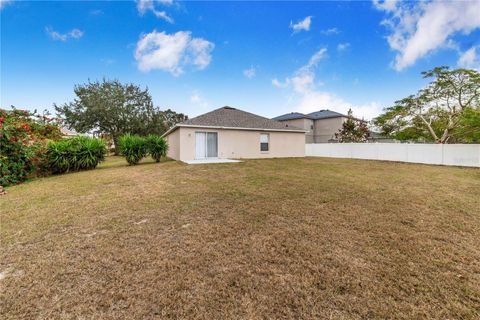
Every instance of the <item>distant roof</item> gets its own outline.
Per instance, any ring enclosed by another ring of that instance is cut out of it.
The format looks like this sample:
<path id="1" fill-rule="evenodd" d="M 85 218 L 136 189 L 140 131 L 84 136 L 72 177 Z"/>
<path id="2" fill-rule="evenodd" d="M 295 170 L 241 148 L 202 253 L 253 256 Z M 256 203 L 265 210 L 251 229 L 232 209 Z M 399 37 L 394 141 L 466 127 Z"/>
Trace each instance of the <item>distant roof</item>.
<path id="1" fill-rule="evenodd" d="M 273 118 L 273 120 L 280 121 L 299 119 L 305 118 L 314 120 L 330 118 L 343 117 L 347 117 L 346 115 L 333 111 L 326 109 L 328 110 L 322 110 L 314 112 L 308 114 L 304 114 L 296 112 L 294 112 L 286 114 Z"/>
<path id="2" fill-rule="evenodd" d="M 285 120 L 290 120 L 306 118 L 311 118 L 306 115 L 301 113 L 295 112 L 291 112 L 293 113 L 289 113 L 273 118 L 272 120 L 280 121 Z"/>
<path id="3" fill-rule="evenodd" d="M 333 111 L 326 109 L 328 110 L 322 110 L 310 113 L 306 116 L 308 116 L 316 120 L 317 119 L 331 118 L 340 117 L 347 117 L 346 115 Z"/>
<path id="4" fill-rule="evenodd" d="M 201 115 L 178 124 L 166 132 L 165 135 L 171 132 L 178 127 L 203 127 L 226 128 L 253 129 L 283 131 L 299 131 L 304 132 L 303 129 L 292 126 L 287 126 L 283 123 L 247 112 L 227 106 L 226 106 Z"/>
<path id="5" fill-rule="evenodd" d="M 63 136 L 75 136 L 80 135 L 80 134 L 73 130 L 71 130 L 65 127 L 60 127 L 60 131 Z"/>

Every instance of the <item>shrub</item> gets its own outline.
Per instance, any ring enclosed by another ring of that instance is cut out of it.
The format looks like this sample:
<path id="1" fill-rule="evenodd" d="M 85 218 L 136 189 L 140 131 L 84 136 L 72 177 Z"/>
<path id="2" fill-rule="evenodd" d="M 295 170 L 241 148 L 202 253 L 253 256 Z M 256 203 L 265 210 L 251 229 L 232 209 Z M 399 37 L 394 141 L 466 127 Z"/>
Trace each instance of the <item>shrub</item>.
<path id="1" fill-rule="evenodd" d="M 106 145 L 101 139 L 81 136 L 65 139 L 55 142 L 49 143 L 47 154 L 47 160 L 49 168 L 53 173 L 62 173 L 72 171 L 76 171 L 94 169 L 99 163 L 105 159 L 106 149 Z"/>
<path id="2" fill-rule="evenodd" d="M 157 162 L 160 162 L 161 156 L 165 157 L 167 154 L 168 149 L 168 145 L 165 139 L 157 135 L 150 135 L 145 138 L 147 151 L 152 158 Z"/>
<path id="3" fill-rule="evenodd" d="M 59 127 L 54 120 L 43 117 L 43 120 L 37 115 L 28 111 L 16 109 L 8 110 L 0 109 L 0 186 L 6 186 L 22 182 L 26 179 L 42 172 L 45 161 L 45 155 L 47 143 L 46 139 L 56 139 L 61 135 Z"/>
<path id="4" fill-rule="evenodd" d="M 121 153 L 125 156 L 126 160 L 130 165 L 134 165 L 138 164 L 141 159 L 147 155 L 146 143 L 145 138 L 141 137 L 137 135 L 125 134 L 127 135 L 122 136 L 119 141 Z"/>
<path id="5" fill-rule="evenodd" d="M 61 173 L 68 172 L 70 168 L 71 158 L 72 158 L 69 151 L 70 147 L 68 139 L 64 139 L 56 142 L 50 143 L 48 147 L 47 154 L 47 161 L 49 169 L 52 173 Z"/>
<path id="6" fill-rule="evenodd" d="M 77 170 L 85 170 L 94 169 L 101 162 L 105 160 L 105 155 L 107 151 L 106 144 L 102 139 L 85 137 L 78 137 L 73 139 L 78 141 L 80 146 L 79 153 L 77 157 L 77 162 L 76 166 Z"/>

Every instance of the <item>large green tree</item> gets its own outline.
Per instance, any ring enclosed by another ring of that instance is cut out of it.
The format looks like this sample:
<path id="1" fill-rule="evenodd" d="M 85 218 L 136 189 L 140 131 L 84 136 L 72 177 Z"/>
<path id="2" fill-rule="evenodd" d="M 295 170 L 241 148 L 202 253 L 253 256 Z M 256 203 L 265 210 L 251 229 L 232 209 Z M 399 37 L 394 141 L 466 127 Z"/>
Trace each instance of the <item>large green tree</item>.
<path id="1" fill-rule="evenodd" d="M 66 125 L 70 128 L 82 133 L 91 132 L 107 134 L 112 137 L 115 144 L 115 154 L 119 153 L 119 137 L 128 133 L 141 135 L 156 134 L 162 134 L 171 126 L 188 118 L 184 115 L 171 110 L 161 111 L 158 107 L 154 107 L 148 88 L 143 89 L 133 84 L 124 84 L 116 80 L 111 81 L 105 80 L 97 81 L 75 86 L 74 90 L 76 97 L 73 102 L 69 102 L 62 105 L 54 105 L 59 116 L 63 118 Z"/>
<path id="2" fill-rule="evenodd" d="M 464 69 L 451 70 L 447 67 L 439 67 L 422 73 L 425 78 L 433 78 L 427 86 L 416 93 L 396 102 L 393 106 L 386 108 L 383 113 L 372 122 L 381 130 L 382 134 L 388 135 L 400 140 L 421 140 L 433 141 L 437 143 L 458 142 L 468 142 L 473 141 L 480 130 L 480 124 L 478 116 L 480 96 L 480 73 L 474 70 Z"/>

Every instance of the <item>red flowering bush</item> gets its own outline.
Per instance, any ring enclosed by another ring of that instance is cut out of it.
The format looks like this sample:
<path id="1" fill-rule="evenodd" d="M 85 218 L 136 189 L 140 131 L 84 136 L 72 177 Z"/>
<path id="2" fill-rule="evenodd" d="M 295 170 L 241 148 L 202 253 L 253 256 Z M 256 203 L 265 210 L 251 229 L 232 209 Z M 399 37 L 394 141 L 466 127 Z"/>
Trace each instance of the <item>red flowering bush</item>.
<path id="1" fill-rule="evenodd" d="M 45 162 L 45 156 L 47 148 L 47 139 L 51 139 L 55 140 L 61 137 L 59 126 L 51 120 L 31 113 L 27 111 L 15 109 L 9 110 L 0 109 L 0 186 L 6 186 L 18 183 L 41 171 Z"/>

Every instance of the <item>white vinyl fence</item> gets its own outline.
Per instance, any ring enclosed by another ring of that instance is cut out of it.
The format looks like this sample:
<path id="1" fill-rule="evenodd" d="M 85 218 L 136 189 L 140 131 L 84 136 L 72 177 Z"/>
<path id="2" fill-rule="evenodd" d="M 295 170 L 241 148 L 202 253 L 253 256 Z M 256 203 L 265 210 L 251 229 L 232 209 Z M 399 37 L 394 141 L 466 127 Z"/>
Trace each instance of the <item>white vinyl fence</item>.
<path id="1" fill-rule="evenodd" d="M 480 167 L 480 144 L 427 144 L 393 143 L 319 143 L 315 144 L 306 144 L 306 156 L 345 158 L 363 159 L 393 161 L 443 165 L 476 167 Z"/>

